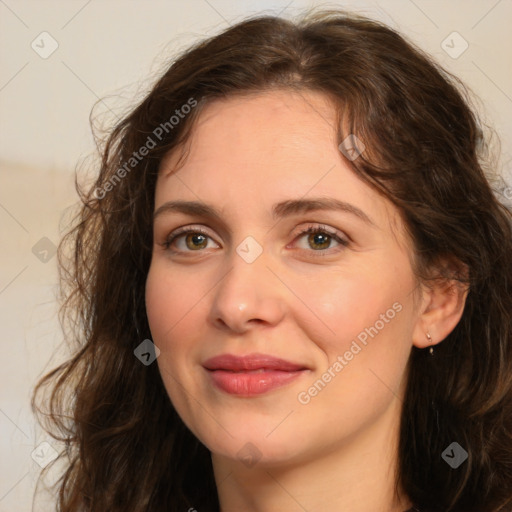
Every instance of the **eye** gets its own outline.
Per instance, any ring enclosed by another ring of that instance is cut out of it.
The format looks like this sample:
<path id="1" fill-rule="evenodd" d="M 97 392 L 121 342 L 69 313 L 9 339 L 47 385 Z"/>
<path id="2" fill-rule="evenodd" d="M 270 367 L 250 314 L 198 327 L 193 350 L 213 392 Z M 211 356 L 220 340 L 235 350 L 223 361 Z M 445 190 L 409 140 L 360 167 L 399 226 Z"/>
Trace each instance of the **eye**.
<path id="1" fill-rule="evenodd" d="M 330 251 L 326 254 L 326 249 L 330 249 L 330 246 L 333 240 L 343 247 L 349 246 L 349 241 L 327 227 L 319 225 L 311 225 L 299 232 L 297 238 L 303 238 L 308 234 L 307 242 L 309 248 L 314 248 L 312 252 L 316 252 L 315 256 L 323 256 L 331 254 L 334 251 Z M 161 245 L 167 250 L 171 250 L 171 246 L 182 239 L 185 241 L 185 248 L 178 246 L 177 250 L 173 250 L 173 252 L 199 252 L 208 247 L 208 239 L 211 239 L 208 233 L 201 228 L 192 226 L 181 228 L 170 234 L 167 238 Z M 337 249 L 336 252 L 343 249 Z M 300 249 L 307 250 L 303 248 Z"/>
<path id="2" fill-rule="evenodd" d="M 161 245 L 166 249 L 170 249 L 172 244 L 179 239 L 183 238 L 185 242 L 185 247 L 191 250 L 189 250 L 178 247 L 177 252 L 196 252 L 207 247 L 207 239 L 210 237 L 207 232 L 197 227 L 184 227 L 170 234 Z"/>
<path id="3" fill-rule="evenodd" d="M 325 250 L 330 248 L 330 246 L 333 240 L 343 247 L 333 252 L 338 252 L 349 245 L 349 241 L 341 236 L 336 232 L 324 226 L 318 226 L 311 225 L 301 231 L 300 232 L 297 238 L 302 238 L 306 235 L 309 235 L 306 240 L 309 248 L 313 248 L 313 252 L 316 252 L 315 256 L 325 256 L 330 254 L 334 251 L 329 251 L 326 255 Z"/>

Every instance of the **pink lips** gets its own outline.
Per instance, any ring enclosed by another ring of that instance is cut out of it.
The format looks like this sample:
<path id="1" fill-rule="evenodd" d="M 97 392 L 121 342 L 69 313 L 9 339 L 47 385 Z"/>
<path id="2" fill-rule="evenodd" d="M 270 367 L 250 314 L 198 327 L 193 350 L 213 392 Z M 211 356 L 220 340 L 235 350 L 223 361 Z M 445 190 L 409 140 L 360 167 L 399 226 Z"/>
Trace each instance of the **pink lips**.
<path id="1" fill-rule="evenodd" d="M 224 354 L 207 360 L 203 365 L 208 372 L 216 386 L 220 389 L 231 394 L 248 396 L 261 394 L 284 385 L 300 376 L 309 370 L 307 367 L 267 355 L 261 354 L 252 354 L 240 357 L 229 354 Z"/>

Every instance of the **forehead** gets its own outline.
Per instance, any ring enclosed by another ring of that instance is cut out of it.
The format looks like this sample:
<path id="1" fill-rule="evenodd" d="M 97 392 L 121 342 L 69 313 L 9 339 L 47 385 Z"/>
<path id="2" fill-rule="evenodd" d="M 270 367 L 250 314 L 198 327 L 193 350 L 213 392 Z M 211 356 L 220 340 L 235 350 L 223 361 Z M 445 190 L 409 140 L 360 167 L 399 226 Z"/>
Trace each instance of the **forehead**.
<path id="1" fill-rule="evenodd" d="M 216 99 L 206 104 L 195 123 L 187 145 L 195 162 L 207 157 L 208 160 L 221 159 L 227 162 L 236 161 L 240 156 L 247 160 L 252 157 L 264 158 L 266 162 L 274 158 L 281 159 L 285 156 L 293 161 L 302 157 L 305 151 L 312 157 L 326 144 L 335 142 L 334 123 L 334 107 L 324 95 L 310 91 L 298 92 L 277 90 L 273 91 L 238 95 L 224 99 Z M 167 155 L 160 168 L 171 169 L 177 162 L 179 155 L 177 150 Z M 266 154 L 261 154 L 264 147 Z"/>
<path id="2" fill-rule="evenodd" d="M 180 199 L 205 201 L 231 213 L 245 213 L 267 209 L 279 201 L 310 196 L 332 197 L 352 203 L 374 218 L 396 222 L 396 208 L 360 179 L 341 157 L 337 139 L 336 112 L 334 106 L 327 96 L 313 91 L 296 92 L 278 90 L 215 100 L 206 105 L 196 121 L 186 146 L 186 156 L 180 163 L 181 150 L 170 152 L 161 162 L 155 201 L 156 208 L 165 201 Z"/>

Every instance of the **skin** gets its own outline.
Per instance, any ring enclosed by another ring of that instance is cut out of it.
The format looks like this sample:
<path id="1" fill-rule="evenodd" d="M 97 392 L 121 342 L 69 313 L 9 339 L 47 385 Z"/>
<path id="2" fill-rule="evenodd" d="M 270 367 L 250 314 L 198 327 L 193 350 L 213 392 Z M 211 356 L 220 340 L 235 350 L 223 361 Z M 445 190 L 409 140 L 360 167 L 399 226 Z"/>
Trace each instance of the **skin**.
<path id="1" fill-rule="evenodd" d="M 221 213 L 221 220 L 175 212 L 162 213 L 155 218 L 153 255 L 146 286 L 146 306 L 153 339 L 161 352 L 157 361 L 169 398 L 186 425 L 211 452 L 222 512 L 319 511 L 331 510 L 403 512 L 412 504 L 402 492 L 394 493 L 399 420 L 411 346 L 428 347 L 427 330 L 435 344 L 443 340 L 460 320 L 466 295 L 449 284 L 430 289 L 418 283 L 411 268 L 412 246 L 396 207 L 355 176 L 337 148 L 334 109 L 325 96 L 316 92 L 273 91 L 220 100 L 207 104 L 194 127 L 187 158 L 177 171 L 178 152 L 169 153 L 162 162 L 156 189 L 155 210 L 170 200 L 200 201 L 215 206 Z M 240 397 L 216 389 L 202 363 L 211 357 L 227 353 L 241 355 L 258 352 L 272 355 L 309 367 L 309 371 L 287 385 L 258 396 Z M 336 198 L 359 208 L 374 222 L 372 226 L 351 213 L 338 211 L 311 211 L 276 220 L 271 217 L 272 206 L 282 200 L 312 198 Z M 308 389 L 348 350 L 361 332 L 373 325 L 397 302 L 402 307 L 360 350 L 308 403 L 301 403 L 297 396 Z M 209 235 L 204 239 L 183 235 L 168 248 L 163 247 L 167 236 L 182 226 L 202 227 Z M 310 225 L 327 227 L 349 242 L 346 247 L 327 235 L 326 241 L 299 232 Z M 264 251 L 250 264 L 235 250 L 250 235 Z M 252 452 L 252 466 L 240 459 Z"/>

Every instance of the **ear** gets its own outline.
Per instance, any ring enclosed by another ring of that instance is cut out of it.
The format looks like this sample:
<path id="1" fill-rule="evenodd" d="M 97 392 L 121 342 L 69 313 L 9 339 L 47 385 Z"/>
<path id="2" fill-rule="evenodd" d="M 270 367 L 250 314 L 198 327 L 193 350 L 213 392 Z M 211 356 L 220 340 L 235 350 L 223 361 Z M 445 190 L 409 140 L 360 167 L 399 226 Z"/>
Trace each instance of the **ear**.
<path id="1" fill-rule="evenodd" d="M 422 285 L 422 301 L 418 313 L 418 317 L 413 332 L 413 344 L 419 348 L 426 348 L 437 344 L 444 340 L 453 330 L 461 319 L 464 309 L 469 287 L 457 280 L 453 280 L 438 278 L 434 282 L 428 286 Z M 428 332 L 431 337 L 430 341 L 427 334 Z M 465 273 L 467 276 L 467 268 Z"/>

